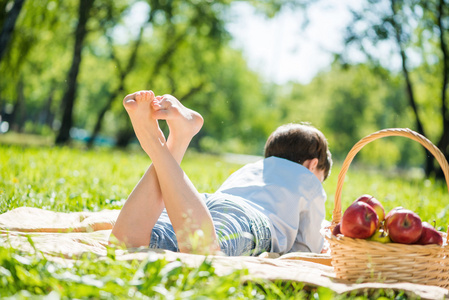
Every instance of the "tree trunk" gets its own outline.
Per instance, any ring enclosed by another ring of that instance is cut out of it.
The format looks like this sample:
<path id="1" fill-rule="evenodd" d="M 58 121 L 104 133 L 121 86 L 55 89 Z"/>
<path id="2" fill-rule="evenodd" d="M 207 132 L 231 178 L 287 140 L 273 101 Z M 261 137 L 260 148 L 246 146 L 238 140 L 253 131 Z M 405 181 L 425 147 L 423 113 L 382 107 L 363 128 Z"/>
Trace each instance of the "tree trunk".
<path id="1" fill-rule="evenodd" d="M 99 114 L 93 131 L 88 141 L 87 146 L 88 148 L 92 148 L 95 139 L 101 130 L 103 120 L 105 115 L 112 105 L 113 101 L 124 91 L 125 85 L 125 81 L 126 77 L 131 71 L 135 64 L 139 47 L 140 47 L 144 31 L 146 24 L 141 26 L 138 37 L 135 43 L 132 51 L 130 56 L 125 70 L 118 68 L 120 73 L 119 76 L 120 78 L 119 85 L 115 91 L 109 96 L 106 105 L 102 109 Z M 112 55 L 111 53 L 112 58 L 116 61 L 117 65 L 120 66 L 118 59 L 114 53 L 113 45 L 111 41 L 111 47 Z M 151 22 L 153 14 L 153 11 L 150 15 L 148 22 Z"/>
<path id="2" fill-rule="evenodd" d="M 125 128 L 123 128 L 118 132 L 117 137 L 116 146 L 122 148 L 126 148 L 130 142 L 135 136 L 134 131 L 129 121 L 127 124 L 126 122 Z"/>
<path id="3" fill-rule="evenodd" d="M 20 107 L 18 113 L 18 118 L 16 118 L 17 130 L 19 133 L 23 132 L 27 118 L 27 112 L 25 100 L 25 95 L 24 90 L 25 86 L 23 77 L 21 77 L 18 84 L 17 99 L 17 103 L 18 101 Z"/>
<path id="4" fill-rule="evenodd" d="M 444 35 L 447 30 L 444 26 L 443 20 L 447 16 L 444 16 L 444 9 L 445 5 L 444 0 L 439 1 L 437 16 L 437 24 L 439 29 L 440 35 L 440 48 L 442 53 L 443 59 L 442 81 L 441 90 L 441 112 L 443 123 L 443 132 L 437 145 L 440 150 L 445 154 L 447 159 L 449 156 L 449 115 L 447 107 L 447 89 L 449 77 L 449 58 L 448 47 L 446 42 L 444 38 Z"/>
<path id="5" fill-rule="evenodd" d="M 110 95 L 109 96 L 106 104 L 102 109 L 98 115 L 97 120 L 92 133 L 88 140 L 87 145 L 88 148 L 92 148 L 93 145 L 96 138 L 101 130 L 102 126 L 102 123 L 105 115 L 112 105 L 113 102 L 122 91 L 123 91 L 124 87 L 124 79 L 120 84 L 120 86 Z"/>
<path id="6" fill-rule="evenodd" d="M 52 128 L 52 127 L 54 116 L 51 109 L 53 104 L 54 98 L 54 89 L 52 88 L 46 102 L 46 103 L 42 109 L 41 113 L 40 122 L 41 124 L 46 125 L 50 128 Z M 55 85 L 53 83 L 52 87 Z"/>
<path id="7" fill-rule="evenodd" d="M 71 68 L 70 68 L 67 79 L 67 87 L 62 102 L 64 108 L 61 126 L 56 140 L 56 144 L 65 144 L 69 142 L 70 138 L 70 131 L 73 121 L 73 108 L 75 103 L 77 87 L 77 78 L 81 61 L 81 54 L 84 40 L 87 33 L 86 25 L 89 18 L 89 13 L 94 1 L 95 0 L 80 0 L 79 11 L 79 18 L 75 34 L 75 43 Z"/>
<path id="8" fill-rule="evenodd" d="M 26 0 L 15 0 L 12 8 L 8 13 L 7 15 L 0 34 L 0 60 L 1 62 L 3 56 L 6 52 L 6 49 L 13 34 L 16 21 L 19 15 L 25 1 Z"/>
<path id="9" fill-rule="evenodd" d="M 11 115 L 10 122 L 11 129 L 17 132 L 22 132 L 24 123 L 25 123 L 25 104 L 24 87 L 24 83 L 23 78 L 21 75 L 17 84 L 17 98 L 15 103 L 13 107 L 13 110 Z"/>
<path id="10" fill-rule="evenodd" d="M 159 70 L 170 61 L 171 58 L 176 51 L 180 43 L 186 38 L 187 34 L 187 30 L 176 37 L 177 38 L 172 39 L 170 45 L 167 46 L 157 60 L 152 68 L 149 73 L 148 80 L 146 86 L 150 87 L 158 71 Z M 116 145 L 124 149 L 134 136 L 134 132 L 128 123 L 127 127 L 120 131 L 117 136 L 117 140 Z"/>
<path id="11" fill-rule="evenodd" d="M 419 116 L 419 113 L 414 94 L 412 81 L 411 81 L 407 64 L 407 57 L 404 50 L 402 40 L 402 26 L 395 21 L 394 16 L 397 15 L 396 0 L 391 0 L 391 7 L 393 15 L 392 22 L 395 32 L 395 36 L 396 40 L 399 50 L 402 62 L 402 70 L 406 84 L 406 88 L 407 96 L 409 103 L 413 110 L 415 118 L 416 127 L 418 132 L 424 136 L 426 136 L 425 131 Z M 433 155 L 426 149 L 424 149 L 426 158 L 425 171 L 427 175 L 429 175 L 434 172 Z"/>

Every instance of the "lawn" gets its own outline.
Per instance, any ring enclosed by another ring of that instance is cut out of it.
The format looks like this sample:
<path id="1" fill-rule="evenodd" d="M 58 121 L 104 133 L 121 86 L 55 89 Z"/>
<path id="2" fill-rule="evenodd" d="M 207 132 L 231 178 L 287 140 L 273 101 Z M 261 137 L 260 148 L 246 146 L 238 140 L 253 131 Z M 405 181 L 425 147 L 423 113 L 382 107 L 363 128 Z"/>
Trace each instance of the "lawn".
<path id="1" fill-rule="evenodd" d="M 199 269 L 193 269 L 180 263 L 151 258 L 143 262 L 127 262 L 115 260 L 113 251 L 104 260 L 95 260 L 88 255 L 69 266 L 50 261 L 40 254 L 30 255 L 10 248 L 5 241 L 0 241 L 0 297 L 26 298 L 34 296 L 61 298 L 110 298 L 212 299 L 333 299 L 340 296 L 325 288 L 312 289 L 306 288 L 300 283 L 270 282 L 253 282 L 242 284 L 239 279 L 246 271 L 237 271 L 227 276 L 217 277 L 211 264 L 205 261 Z M 82 211 L 98 211 L 104 209 L 119 209 L 151 161 L 138 149 L 124 151 L 109 149 L 82 150 L 77 148 L 65 148 L 34 146 L 12 146 L 0 145 L 0 213 L 22 206 L 38 207 L 61 212 Z M 449 199 L 445 183 L 404 172 L 400 173 L 350 166 L 343 189 L 343 209 L 358 196 L 365 193 L 374 194 L 388 210 L 399 205 L 414 210 L 426 221 L 436 221 L 437 227 L 446 228 L 448 221 Z M 217 156 L 188 152 L 182 166 L 200 192 L 213 192 L 224 179 L 242 165 Z M 336 164 L 330 177 L 324 185 L 329 198 L 326 205 L 327 219 L 331 219 L 339 166 Z M 402 298 L 401 294 L 393 294 L 382 291 L 374 295 L 361 295 L 361 298 L 383 296 L 390 298 Z M 344 295 L 340 297 L 355 297 L 355 295 Z"/>

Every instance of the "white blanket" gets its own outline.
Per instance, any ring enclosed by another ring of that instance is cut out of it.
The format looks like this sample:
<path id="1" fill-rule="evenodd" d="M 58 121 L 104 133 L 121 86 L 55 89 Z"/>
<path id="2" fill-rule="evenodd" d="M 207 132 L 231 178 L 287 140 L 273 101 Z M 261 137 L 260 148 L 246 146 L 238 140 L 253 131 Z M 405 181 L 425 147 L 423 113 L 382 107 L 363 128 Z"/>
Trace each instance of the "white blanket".
<path id="1" fill-rule="evenodd" d="M 100 212 L 60 213 L 35 208 L 21 207 L 0 215 L 0 241 L 4 244 L 24 251 L 33 252 L 34 248 L 40 251 L 54 256 L 55 261 L 65 262 L 75 259 L 84 253 L 89 252 L 97 254 L 99 259 L 107 254 L 108 237 L 118 215 L 119 211 L 115 210 L 105 210 Z M 413 297 L 419 297 L 425 299 L 440 299 L 449 297 L 449 291 L 444 288 L 406 283 L 387 284 L 376 283 L 353 284 L 336 280 L 331 262 L 331 256 L 324 254 L 314 254 L 297 252 L 279 256 L 274 253 L 262 255 L 258 257 L 243 257 L 209 256 L 208 259 L 212 259 L 217 274 L 224 275 L 236 268 L 246 268 L 249 272 L 248 278 L 243 279 L 259 278 L 271 280 L 281 280 L 302 282 L 310 286 L 321 286 L 329 288 L 339 293 L 362 291 L 369 289 L 385 289 L 400 290 Z M 143 260 L 150 255 L 157 255 L 171 261 L 178 259 L 191 266 L 198 266 L 207 258 L 201 255 L 185 254 L 162 250 L 151 250 L 146 248 L 122 250 L 116 252 L 117 259 L 126 260 Z M 29 236 L 33 240 L 34 247 L 30 245 Z"/>

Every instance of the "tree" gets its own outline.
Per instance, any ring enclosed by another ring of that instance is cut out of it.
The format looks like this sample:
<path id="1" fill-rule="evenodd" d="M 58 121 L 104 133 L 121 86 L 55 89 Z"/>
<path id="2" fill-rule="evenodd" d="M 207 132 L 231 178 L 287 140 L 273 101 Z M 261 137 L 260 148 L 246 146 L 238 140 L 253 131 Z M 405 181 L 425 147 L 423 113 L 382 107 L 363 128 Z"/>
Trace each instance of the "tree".
<path id="1" fill-rule="evenodd" d="M 437 35 L 439 43 L 439 48 L 441 55 L 439 66 L 441 64 L 441 75 L 440 98 L 441 108 L 440 113 L 442 117 L 442 133 L 437 144 L 437 145 L 443 152 L 448 159 L 449 155 L 449 107 L 447 101 L 449 74 L 449 57 L 448 40 L 449 23 L 448 25 L 449 17 L 449 4 L 444 0 L 438 0 L 434 1 L 421 1 L 420 6 L 424 8 L 425 17 L 428 15 L 428 22 L 423 22 L 428 32 L 433 32 Z"/>
<path id="2" fill-rule="evenodd" d="M 201 39 L 207 43 L 215 45 L 215 50 L 218 51 L 222 44 L 227 33 L 224 27 L 223 12 L 229 5 L 230 1 L 217 1 L 213 4 L 208 2 L 165 1 L 149 0 L 150 8 L 150 16 L 148 20 L 152 24 L 153 32 L 151 42 L 146 47 L 147 51 L 147 55 L 152 57 L 151 61 L 140 64 L 145 66 L 145 80 L 142 86 L 150 88 L 156 86 L 161 87 L 169 82 L 166 86 L 165 93 L 174 93 L 177 85 L 173 79 L 176 72 L 183 72 L 178 68 L 174 67 L 171 63 L 176 55 L 190 48 Z M 117 137 L 117 145 L 124 148 L 134 136 L 133 130 L 128 121 L 119 131 Z M 195 83 L 187 87 L 186 91 L 177 91 L 179 98 L 183 101 L 197 93 L 202 89 L 203 83 Z M 157 13 L 159 17 L 158 21 L 153 19 Z M 193 68 L 190 77 L 196 70 Z M 195 35 L 196 41 L 191 39 Z M 162 79 L 163 75 L 167 80 Z M 164 83 L 157 83 L 162 80 Z"/>
<path id="3" fill-rule="evenodd" d="M 94 0 L 80 0 L 79 5 L 78 22 L 75 33 L 75 40 L 72 63 L 67 78 L 67 85 L 63 100 L 63 106 L 64 108 L 62 121 L 60 130 L 56 139 L 56 144 L 62 144 L 67 143 L 70 139 L 70 130 L 72 126 L 73 118 L 73 107 L 75 103 L 77 87 L 77 79 L 82 58 L 81 54 L 85 37 L 87 33 L 87 22 L 89 18 L 90 10 L 93 6 Z"/>
<path id="4" fill-rule="evenodd" d="M 148 2 L 151 11 L 158 10 L 158 18 L 152 25 L 153 32 L 150 45 L 141 45 L 149 58 L 144 65 L 147 70 L 145 75 L 146 81 L 142 86 L 146 88 L 156 88 L 165 93 L 174 93 L 183 101 L 195 102 L 206 94 L 210 97 L 207 102 L 202 104 L 198 109 L 210 109 L 210 101 L 218 102 L 218 95 L 210 95 L 209 89 L 213 85 L 220 86 L 215 73 L 230 69 L 220 65 L 218 70 L 206 72 L 204 62 L 208 60 L 207 56 L 212 56 L 218 65 L 220 61 L 220 54 L 227 45 L 229 38 L 225 25 L 228 16 L 227 11 L 233 1 L 226 0 L 210 2 L 204 1 L 165 1 L 153 0 Z M 244 103 L 233 95 L 242 95 L 229 88 L 225 92 L 229 95 L 226 100 L 228 105 L 233 106 L 231 117 L 236 127 L 245 123 L 246 130 L 252 119 L 245 119 L 243 111 Z M 258 6 L 263 13 L 272 16 L 282 8 L 288 6 L 294 8 L 313 1 L 252 1 L 252 4 Z M 125 122 L 119 130 L 116 143 L 121 146 L 126 146 L 134 134 L 129 122 Z M 234 78 L 234 88 L 240 88 L 238 79 Z M 226 84 L 230 84 L 232 77 L 227 77 Z M 260 138 L 261 134 L 253 134 L 250 138 L 256 137 Z M 206 125 L 202 132 L 206 135 L 208 130 Z M 223 90 L 215 90 L 216 94 L 221 94 Z M 219 136 L 221 135 L 218 130 L 213 132 Z M 227 107 L 222 107 L 222 111 L 228 111 Z M 236 72 L 235 77 L 242 75 Z M 134 68 L 133 73 L 139 72 Z M 197 144 L 195 139 L 192 144 Z M 231 138 L 236 138 L 234 134 Z M 196 51 L 192 51 L 196 47 Z"/>
<path id="5" fill-rule="evenodd" d="M 124 67 L 116 52 L 113 37 L 105 31 L 104 33 L 107 37 L 108 43 L 110 50 L 110 57 L 116 65 L 117 74 L 119 81 L 118 86 L 111 92 L 106 95 L 106 103 L 99 112 L 94 128 L 87 142 L 88 149 L 92 147 L 97 136 L 100 133 L 105 115 L 110 109 L 114 101 L 116 100 L 118 96 L 122 94 L 125 88 L 125 80 L 136 64 L 138 51 L 142 43 L 145 28 L 152 22 L 156 11 L 152 10 L 149 15 L 148 20 L 140 27 L 138 35 L 131 47 L 127 62 Z M 117 20 L 114 22 L 118 23 Z"/>
<path id="6" fill-rule="evenodd" d="M 448 5 L 445 0 L 420 1 L 414 0 L 368 0 L 362 11 L 353 11 L 353 22 L 347 27 L 347 35 L 346 42 L 347 46 L 356 45 L 365 53 L 370 60 L 387 65 L 389 62 L 385 61 L 384 57 L 378 55 L 380 45 L 389 45 L 399 58 L 407 97 L 414 116 L 414 126 L 419 133 L 428 136 L 428 128 L 424 127 L 423 116 L 424 112 L 422 108 L 424 102 L 433 100 L 427 99 L 417 99 L 415 93 L 417 81 L 413 76 L 416 69 L 413 65 L 420 64 L 416 60 L 423 62 L 428 61 L 426 49 L 431 48 L 432 62 L 429 66 L 434 74 L 440 70 L 442 81 L 440 97 L 440 116 L 442 120 L 442 130 L 437 144 L 446 156 L 449 157 L 449 113 L 446 101 L 448 75 L 446 40 L 449 34 L 446 21 L 448 17 Z M 432 156 L 426 149 L 426 174 L 435 173 L 434 161 Z M 409 57 L 412 53 L 420 57 L 413 62 L 410 61 Z"/>
<path id="7" fill-rule="evenodd" d="M 159 93 L 173 93 L 191 106 L 224 122 L 230 122 L 230 133 L 211 121 L 205 128 L 203 135 L 233 149 L 240 147 L 249 149 L 255 145 L 238 141 L 231 132 L 237 133 L 249 141 L 255 141 L 266 134 L 267 130 L 277 119 L 277 114 L 271 109 L 250 110 L 252 103 L 264 106 L 268 103 L 261 89 L 261 78 L 249 70 L 240 52 L 231 50 L 229 44 L 230 38 L 225 26 L 229 18 L 228 9 L 234 1 L 230 0 L 209 1 L 153 0 L 142 1 L 132 0 L 111 1 L 107 0 L 44 0 L 40 1 L 26 1 L 12 33 L 8 48 L 0 64 L 0 72 L 3 76 L 0 85 L 1 101 L 8 104 L 8 112 L 12 106 L 17 108 L 16 115 L 26 111 L 22 122 L 20 116 L 15 119 L 28 132 L 52 134 L 51 129 L 58 130 L 56 140 L 57 144 L 66 144 L 70 138 L 70 129 L 75 127 L 93 131 L 91 141 L 100 131 L 110 136 L 122 131 L 123 144 L 127 144 L 134 135 L 118 99 L 125 92 L 148 88 L 157 89 Z M 125 8 L 148 2 L 149 12 L 148 20 L 139 32 L 121 40 L 115 38 L 114 29 L 127 26 Z M 255 0 L 250 2 L 268 16 L 272 16 L 285 6 L 295 8 L 313 0 L 277 0 L 263 1 Z M 5 23 L 7 9 L 14 1 L 0 2 L 0 25 Z M 232 139 L 234 143 L 225 143 L 223 139 Z M 200 147 L 199 139 L 193 143 Z"/>
<path id="8" fill-rule="evenodd" d="M 25 1 L 22 9 L 11 36 L 10 43 L 0 63 L 0 89 L 2 108 L 7 107 L 14 109 L 1 112 L 8 115 L 6 119 L 9 123 L 12 130 L 22 128 L 23 123 L 29 122 L 44 105 L 43 98 L 48 98 L 48 94 L 53 93 L 59 99 L 59 92 L 53 92 L 51 88 L 59 85 L 66 67 L 65 60 L 66 56 L 64 52 L 66 48 L 64 42 L 67 37 L 72 15 L 74 8 L 73 1 L 56 2 L 52 0 L 44 0 L 40 1 Z M 5 20 L 6 16 L 0 14 L 0 24 Z M 21 115 L 23 121 L 19 118 L 14 118 L 14 115 Z M 57 57 L 58 64 L 54 64 Z M 15 113 L 15 109 L 21 110 Z M 31 129 L 36 127 L 27 126 Z"/>
<path id="9" fill-rule="evenodd" d="M 13 33 L 16 22 L 21 10 L 25 0 L 15 0 L 13 5 L 9 12 L 6 15 L 6 17 L 2 25 L 2 29 L 0 33 L 0 61 L 1 61 L 11 38 Z"/>
<path id="10" fill-rule="evenodd" d="M 412 117 L 412 113 L 405 113 L 407 106 L 407 100 L 402 91 L 402 84 L 397 75 L 384 68 L 367 63 L 354 64 L 347 68 L 334 61 L 329 71 L 321 72 L 308 84 L 291 83 L 285 87 L 278 105 L 275 109 L 282 113 L 282 122 L 308 122 L 317 127 L 327 136 L 332 154 L 338 160 L 343 160 L 352 146 L 362 137 L 382 128 L 399 127 Z M 364 149 L 357 159 L 364 162 L 378 166 L 404 165 L 409 164 L 416 165 L 417 157 L 416 152 L 409 155 L 409 149 L 414 150 L 418 149 L 403 141 L 383 139 Z"/>

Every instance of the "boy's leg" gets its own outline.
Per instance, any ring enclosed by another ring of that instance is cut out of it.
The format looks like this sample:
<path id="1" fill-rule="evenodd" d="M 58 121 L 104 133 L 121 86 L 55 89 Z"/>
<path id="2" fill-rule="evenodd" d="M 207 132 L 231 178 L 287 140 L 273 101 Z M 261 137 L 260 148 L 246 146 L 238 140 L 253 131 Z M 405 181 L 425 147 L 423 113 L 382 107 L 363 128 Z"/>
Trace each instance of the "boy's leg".
<path id="1" fill-rule="evenodd" d="M 123 243 L 128 247 L 133 247 L 148 246 L 150 242 L 151 232 L 164 207 L 161 194 L 160 189 L 154 168 L 151 164 L 140 180 L 133 190 L 122 208 L 111 233 L 110 242 L 114 242 L 115 239 Z"/>
<path id="2" fill-rule="evenodd" d="M 169 217 L 175 231 L 180 251 L 185 252 L 197 251 L 210 252 L 219 249 L 211 215 L 200 195 L 178 163 L 167 149 L 171 148 L 177 152 L 185 152 L 187 144 L 195 134 L 199 131 L 198 118 L 200 118 L 201 126 L 203 121 L 199 114 L 185 107 L 174 97 L 170 95 L 165 95 L 156 98 L 151 107 L 151 114 L 154 119 L 166 120 L 170 130 L 170 135 L 166 144 L 155 138 L 156 143 L 150 139 L 146 140 L 148 144 L 147 153 L 152 159 L 155 167 L 161 190 L 164 203 Z M 191 239 L 198 229 L 202 232 L 195 237 L 196 249 L 192 249 Z"/>
<path id="3" fill-rule="evenodd" d="M 179 164 L 191 139 L 201 128 L 203 121 L 199 114 L 186 108 L 175 98 L 168 95 L 154 99 L 152 92 L 139 92 L 126 97 L 124 103 L 142 147 L 153 160 L 153 166 L 151 166 L 129 198 L 122 211 L 113 232 L 121 240 L 128 239 L 128 245 L 148 245 L 152 229 L 164 206 L 164 202 L 177 236 L 180 251 L 190 251 L 189 239 L 195 230 L 202 229 L 204 234 L 199 246 L 206 247 L 205 251 L 216 249 L 216 240 L 214 228 L 210 214 L 193 185 L 181 169 Z M 167 142 L 159 128 L 156 119 L 166 119 L 170 130 L 170 136 Z M 145 228 L 136 232 L 136 226 Z M 131 236 L 134 242 L 129 242 Z M 147 199 L 151 195 L 153 199 Z"/>
<path id="4" fill-rule="evenodd" d="M 123 207 L 112 230 L 112 236 L 122 242 L 128 247 L 149 246 L 152 230 L 164 207 L 164 203 L 162 199 L 162 195 L 156 173 L 152 163 L 131 193 Z M 149 100 L 154 98 L 154 94 L 151 90 L 147 92 L 137 92 L 126 96 L 123 102 L 125 108 L 132 113 L 137 107 L 133 101 L 137 98 L 140 102 L 142 97 L 150 97 Z M 176 149 L 188 148 L 186 147 L 177 147 L 173 149 L 178 152 L 173 155 L 179 158 L 179 162 L 185 153 Z M 147 122 L 153 121 L 146 117 Z"/>

